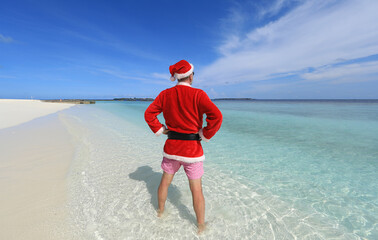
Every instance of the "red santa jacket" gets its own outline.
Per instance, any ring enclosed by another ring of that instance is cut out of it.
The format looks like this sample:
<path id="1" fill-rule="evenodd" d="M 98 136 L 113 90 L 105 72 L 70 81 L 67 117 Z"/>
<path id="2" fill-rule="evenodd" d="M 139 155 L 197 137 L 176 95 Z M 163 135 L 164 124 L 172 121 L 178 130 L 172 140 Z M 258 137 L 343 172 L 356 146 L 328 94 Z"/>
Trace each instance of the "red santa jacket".
<path id="1" fill-rule="evenodd" d="M 203 90 L 191 87 L 188 83 L 182 82 L 173 87 L 162 91 L 149 107 L 145 110 L 145 119 L 150 128 L 156 135 L 160 135 L 166 129 L 182 133 L 199 133 L 202 139 L 207 142 L 211 139 L 220 128 L 222 121 L 222 115 L 220 111 Z M 168 158 L 191 163 L 201 161 L 205 159 L 200 141 L 167 139 L 165 143 L 163 155 Z M 165 120 L 166 126 L 159 122 L 157 117 L 162 111 Z M 206 114 L 207 127 L 202 128 L 203 122 L 203 114 Z"/>

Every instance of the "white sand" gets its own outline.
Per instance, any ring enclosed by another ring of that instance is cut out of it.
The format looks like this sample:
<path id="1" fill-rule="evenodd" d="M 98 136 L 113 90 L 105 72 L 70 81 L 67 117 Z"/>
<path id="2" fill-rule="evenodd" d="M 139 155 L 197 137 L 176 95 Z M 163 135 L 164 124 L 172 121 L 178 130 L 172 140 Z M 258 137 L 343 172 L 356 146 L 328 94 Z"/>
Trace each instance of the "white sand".
<path id="1" fill-rule="evenodd" d="M 66 235 L 69 231 L 66 222 L 67 215 L 66 202 L 67 195 L 66 182 L 67 174 L 74 152 L 71 136 L 59 119 L 59 114 L 50 114 L 68 107 L 73 104 L 45 103 L 39 101 L 19 100 L 0 100 L 0 239 L 73 239 Z M 9 127 L 20 124 L 19 126 Z"/>
<path id="2" fill-rule="evenodd" d="M 18 125 L 22 123 L 27 122 L 36 118 L 43 116 L 60 111 L 66 109 L 75 105 L 76 104 L 58 103 L 54 103 L 42 102 L 38 100 L 26 100 L 4 99 L 0 99 L 0 129 L 1 129 Z"/>

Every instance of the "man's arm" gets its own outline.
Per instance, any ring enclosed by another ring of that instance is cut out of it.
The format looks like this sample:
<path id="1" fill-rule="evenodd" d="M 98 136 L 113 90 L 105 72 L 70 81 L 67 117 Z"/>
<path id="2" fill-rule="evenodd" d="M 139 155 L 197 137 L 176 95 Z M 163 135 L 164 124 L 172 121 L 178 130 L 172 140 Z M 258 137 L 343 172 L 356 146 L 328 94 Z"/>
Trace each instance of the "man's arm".
<path id="1" fill-rule="evenodd" d="M 200 129 L 199 133 L 202 139 L 206 142 L 208 142 L 216 133 L 220 128 L 222 121 L 223 117 L 220 111 L 217 107 L 210 99 L 205 92 L 203 92 L 200 98 L 200 111 L 206 114 L 206 118 L 207 126 L 201 129 Z"/>
<path id="2" fill-rule="evenodd" d="M 161 102 L 162 94 L 161 92 L 156 99 L 152 102 L 146 110 L 144 116 L 145 120 L 149 126 L 151 130 L 155 133 L 156 137 L 162 134 L 167 134 L 168 131 L 164 125 L 160 123 L 157 117 L 162 111 L 162 106 Z"/>

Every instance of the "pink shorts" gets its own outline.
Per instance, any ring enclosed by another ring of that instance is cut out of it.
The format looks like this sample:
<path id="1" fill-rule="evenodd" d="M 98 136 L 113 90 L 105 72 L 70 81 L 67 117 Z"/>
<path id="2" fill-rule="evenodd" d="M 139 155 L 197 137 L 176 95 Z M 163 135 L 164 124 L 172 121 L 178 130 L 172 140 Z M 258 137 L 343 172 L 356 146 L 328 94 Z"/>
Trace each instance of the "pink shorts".
<path id="1" fill-rule="evenodd" d="M 161 167 L 164 171 L 165 172 L 169 174 L 174 174 L 178 171 L 182 164 L 183 166 L 188 179 L 197 179 L 201 178 L 204 172 L 203 167 L 203 163 L 202 161 L 193 163 L 188 163 L 180 161 L 170 159 L 163 157 L 163 161 L 162 162 Z"/>

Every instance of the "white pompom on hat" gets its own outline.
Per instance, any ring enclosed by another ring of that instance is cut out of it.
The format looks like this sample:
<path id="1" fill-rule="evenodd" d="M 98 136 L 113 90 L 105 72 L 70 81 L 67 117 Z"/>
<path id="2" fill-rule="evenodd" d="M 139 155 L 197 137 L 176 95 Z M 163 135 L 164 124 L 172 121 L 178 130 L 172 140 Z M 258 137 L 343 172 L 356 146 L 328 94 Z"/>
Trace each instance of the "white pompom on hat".
<path id="1" fill-rule="evenodd" d="M 194 66 L 185 60 L 182 60 L 171 66 L 169 68 L 171 75 L 170 81 L 175 81 L 175 79 L 181 79 L 190 76 L 191 73 L 192 75 L 194 68 Z"/>

